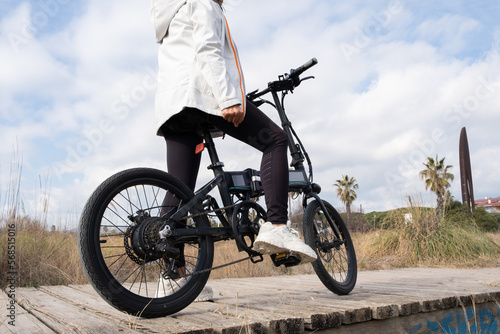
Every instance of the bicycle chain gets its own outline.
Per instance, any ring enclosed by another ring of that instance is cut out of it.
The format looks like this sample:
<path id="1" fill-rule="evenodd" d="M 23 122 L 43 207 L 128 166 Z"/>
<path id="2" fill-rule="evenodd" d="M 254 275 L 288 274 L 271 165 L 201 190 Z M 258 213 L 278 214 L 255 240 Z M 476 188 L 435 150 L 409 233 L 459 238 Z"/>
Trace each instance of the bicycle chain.
<path id="1" fill-rule="evenodd" d="M 208 268 L 202 270 L 187 274 L 186 274 L 181 277 L 189 277 L 205 273 L 214 270 L 220 269 L 234 264 L 255 258 L 256 256 L 250 256 L 214 267 Z M 218 211 L 226 210 L 227 209 L 236 207 L 239 204 L 237 203 L 231 205 L 215 209 L 209 210 L 204 211 L 199 213 L 183 217 L 182 219 L 184 219 L 207 215 L 210 213 L 214 213 Z"/>
<path id="2" fill-rule="evenodd" d="M 219 269 L 241 262 L 248 260 L 250 260 L 257 256 L 250 256 L 234 261 L 221 265 L 205 269 L 201 270 L 191 273 L 180 276 L 182 277 L 189 277 L 205 273 L 210 271 Z"/>
<path id="3" fill-rule="evenodd" d="M 237 204 L 237 203 L 231 205 L 215 209 L 203 211 L 203 212 L 198 213 L 182 217 L 181 220 L 197 217 L 210 214 L 211 213 L 216 213 L 214 212 L 225 210 L 230 208 L 234 208 Z"/>

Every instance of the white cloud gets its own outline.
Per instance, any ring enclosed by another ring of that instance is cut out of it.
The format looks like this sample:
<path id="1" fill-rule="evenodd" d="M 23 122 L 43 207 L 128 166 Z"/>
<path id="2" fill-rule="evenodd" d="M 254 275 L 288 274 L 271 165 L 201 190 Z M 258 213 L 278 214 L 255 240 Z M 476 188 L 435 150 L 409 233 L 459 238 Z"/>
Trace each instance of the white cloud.
<path id="1" fill-rule="evenodd" d="M 416 31 L 419 36 L 419 38 L 439 47 L 440 51 L 452 55 L 456 54 L 464 50 L 467 46 L 467 39 L 469 34 L 480 29 L 480 23 L 473 19 L 468 18 L 461 15 L 451 14 L 447 14 L 441 17 L 429 19 L 423 22 L 417 27 Z"/>

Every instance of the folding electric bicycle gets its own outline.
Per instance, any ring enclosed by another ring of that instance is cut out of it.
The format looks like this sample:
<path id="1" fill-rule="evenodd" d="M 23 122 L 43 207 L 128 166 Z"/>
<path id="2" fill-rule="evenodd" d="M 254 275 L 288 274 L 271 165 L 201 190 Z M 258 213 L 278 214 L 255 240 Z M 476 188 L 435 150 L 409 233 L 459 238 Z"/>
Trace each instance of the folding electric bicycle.
<path id="1" fill-rule="evenodd" d="M 193 302 L 203 289 L 212 270 L 244 260 L 250 260 L 255 263 L 263 261 L 263 255 L 252 248 L 261 223 L 266 222 L 266 210 L 255 200 L 264 194 L 260 183 L 259 172 L 251 169 L 240 171 L 224 171 L 224 165 L 219 159 L 213 140 L 216 129 L 206 128 L 203 133 L 204 145 L 209 155 L 214 178 L 194 193 L 185 184 L 166 172 L 150 168 L 137 168 L 125 170 L 110 177 L 95 190 L 87 202 L 81 216 L 78 239 L 81 262 L 92 286 L 111 305 L 124 312 L 145 317 L 160 317 L 178 312 Z M 249 93 L 246 97 L 257 105 L 268 103 L 278 111 L 282 126 L 288 137 L 292 168 L 289 172 L 289 192 L 302 194 L 303 218 L 303 235 L 305 242 L 317 252 L 318 258 L 312 265 L 318 277 L 329 290 L 340 295 L 348 294 L 353 290 L 357 277 L 357 266 L 354 246 L 344 221 L 332 205 L 318 197 L 322 187 L 313 182 L 312 163 L 285 112 L 283 98 L 305 80 L 313 77 L 299 78 L 302 73 L 318 62 L 314 59 L 269 83 L 266 89 Z M 213 268 L 214 243 L 223 240 L 235 240 L 238 250 L 249 255 L 243 259 Z M 292 266 L 300 263 L 300 257 L 292 253 L 270 255 L 276 266 Z M 270 92 L 273 102 L 260 98 Z M 209 194 L 217 187 L 219 196 Z M 308 171 L 304 165 L 304 160 L 308 165 Z"/>

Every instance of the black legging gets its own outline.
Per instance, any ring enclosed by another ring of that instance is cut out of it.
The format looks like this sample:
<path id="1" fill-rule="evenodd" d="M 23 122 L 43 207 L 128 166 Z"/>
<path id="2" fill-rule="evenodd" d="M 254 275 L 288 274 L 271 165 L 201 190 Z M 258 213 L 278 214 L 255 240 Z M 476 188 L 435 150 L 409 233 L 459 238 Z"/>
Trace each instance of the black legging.
<path id="1" fill-rule="evenodd" d="M 237 127 L 220 117 L 203 113 L 195 109 L 184 110 L 181 115 L 188 113 L 202 115 L 204 121 L 215 126 L 226 134 L 247 144 L 257 149 L 263 153 L 260 169 L 261 182 L 264 190 L 268 220 L 273 223 L 286 223 L 287 217 L 288 171 L 287 153 L 288 141 L 285 132 L 251 102 L 247 102 L 245 120 Z M 201 154 L 195 154 L 195 147 L 202 142 L 202 137 L 195 132 L 179 132 L 171 130 L 174 126 L 167 121 L 167 126 L 161 127 L 167 146 L 167 171 L 178 178 L 194 191 L 200 164 Z"/>

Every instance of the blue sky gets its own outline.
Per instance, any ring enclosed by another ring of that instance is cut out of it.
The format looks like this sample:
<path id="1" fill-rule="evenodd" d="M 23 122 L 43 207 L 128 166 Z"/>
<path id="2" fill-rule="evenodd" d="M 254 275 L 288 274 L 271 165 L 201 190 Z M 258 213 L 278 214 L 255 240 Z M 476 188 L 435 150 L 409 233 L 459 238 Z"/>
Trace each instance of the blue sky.
<path id="1" fill-rule="evenodd" d="M 358 199 L 354 204 L 369 212 L 404 206 L 407 195 L 421 197 L 424 205 L 434 205 L 434 200 L 417 176 L 427 156 L 445 157 L 456 178 L 450 191 L 460 200 L 458 145 L 460 129 L 466 126 L 469 137 L 476 198 L 500 196 L 500 135 L 497 127 L 500 122 L 500 4 L 496 1 L 418 1 L 410 0 L 333 2 L 325 0 L 251 0 L 225 0 L 226 14 L 242 56 L 248 91 L 264 87 L 268 81 L 316 56 L 320 63 L 309 72 L 317 79 L 305 83 L 287 100 L 288 111 L 315 164 L 315 180 L 322 185 L 324 196 L 338 208 L 342 208 L 332 184 L 344 174 L 357 178 L 359 184 Z M 157 47 L 150 22 L 148 1 L 112 0 L 104 2 L 93 0 L 75 2 L 66 0 L 8 1 L 0 3 L 0 129 L 2 143 L 0 150 L 0 200 L 3 207 L 7 197 L 13 153 L 22 158 L 21 194 L 26 214 L 43 214 L 46 201 L 51 222 L 74 225 L 85 201 L 96 186 L 113 173 L 128 167 L 145 166 L 165 169 L 165 150 L 163 140 L 155 135 L 154 105 Z M 229 169 L 258 168 L 260 154 L 229 138 L 219 143 L 221 158 Z M 202 167 L 200 182 L 207 180 L 211 175 Z"/>

